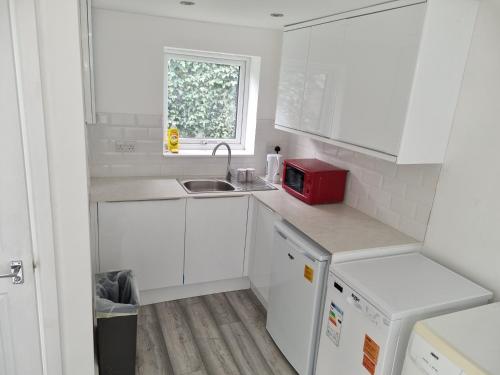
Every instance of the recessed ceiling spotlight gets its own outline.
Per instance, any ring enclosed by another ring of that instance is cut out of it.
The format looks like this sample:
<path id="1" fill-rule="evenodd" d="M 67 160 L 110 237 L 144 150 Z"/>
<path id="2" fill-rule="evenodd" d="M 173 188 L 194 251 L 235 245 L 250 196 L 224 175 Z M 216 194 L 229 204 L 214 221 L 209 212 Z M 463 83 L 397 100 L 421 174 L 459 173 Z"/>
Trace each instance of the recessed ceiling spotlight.
<path id="1" fill-rule="evenodd" d="M 184 0 L 179 2 L 181 3 L 179 4 L 187 6 L 195 5 L 195 2 L 193 1 Z"/>
<path id="2" fill-rule="evenodd" d="M 284 17 L 284 14 L 282 13 L 271 13 L 270 16 L 273 17 L 277 18 Z"/>

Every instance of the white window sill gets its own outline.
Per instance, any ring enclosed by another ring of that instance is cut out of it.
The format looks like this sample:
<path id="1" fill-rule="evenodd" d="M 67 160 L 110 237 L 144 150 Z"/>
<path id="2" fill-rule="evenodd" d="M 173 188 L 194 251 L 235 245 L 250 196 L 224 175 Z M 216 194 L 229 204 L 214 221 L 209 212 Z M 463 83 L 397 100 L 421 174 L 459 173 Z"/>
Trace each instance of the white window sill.
<path id="1" fill-rule="evenodd" d="M 208 157 L 206 156 L 215 157 L 227 157 L 227 149 L 221 148 L 217 150 L 216 155 L 212 156 L 212 150 L 191 150 L 181 149 L 177 154 L 171 153 L 164 153 L 163 155 L 168 158 L 177 157 Z M 254 156 L 254 152 L 247 150 L 231 150 L 232 157 L 237 157 Z"/>

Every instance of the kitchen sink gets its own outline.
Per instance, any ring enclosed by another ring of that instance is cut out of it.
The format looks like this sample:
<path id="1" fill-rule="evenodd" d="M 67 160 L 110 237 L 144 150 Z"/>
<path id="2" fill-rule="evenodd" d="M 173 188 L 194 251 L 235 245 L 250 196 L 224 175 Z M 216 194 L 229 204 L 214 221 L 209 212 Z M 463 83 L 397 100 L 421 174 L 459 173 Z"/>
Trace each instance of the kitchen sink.
<path id="1" fill-rule="evenodd" d="M 187 180 L 179 181 L 188 193 L 200 193 L 221 192 L 236 191 L 235 187 L 227 181 L 216 179 L 197 179 L 193 180 Z"/>

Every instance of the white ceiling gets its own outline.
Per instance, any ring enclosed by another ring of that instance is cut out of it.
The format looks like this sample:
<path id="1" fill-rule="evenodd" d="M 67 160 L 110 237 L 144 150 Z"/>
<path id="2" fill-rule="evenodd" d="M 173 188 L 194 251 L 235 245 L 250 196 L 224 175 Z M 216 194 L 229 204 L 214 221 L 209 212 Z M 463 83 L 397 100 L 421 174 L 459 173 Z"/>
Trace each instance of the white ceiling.
<path id="1" fill-rule="evenodd" d="M 392 0 L 193 0 L 197 4 L 190 6 L 179 5 L 179 0 L 93 0 L 93 7 L 120 10 L 145 14 L 203 21 L 248 26 L 268 28 L 280 28 L 285 25 L 333 14 L 352 9 L 364 7 L 376 3 L 390 2 Z M 282 13 L 286 16 L 280 18 L 274 18 L 269 15 L 274 12 Z"/>

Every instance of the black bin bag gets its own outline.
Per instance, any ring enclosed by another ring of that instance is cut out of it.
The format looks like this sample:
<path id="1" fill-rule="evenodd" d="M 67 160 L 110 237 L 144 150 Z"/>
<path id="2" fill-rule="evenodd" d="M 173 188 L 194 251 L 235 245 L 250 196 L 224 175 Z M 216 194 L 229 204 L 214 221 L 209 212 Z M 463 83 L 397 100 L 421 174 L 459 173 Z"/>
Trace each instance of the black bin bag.
<path id="1" fill-rule="evenodd" d="M 100 273 L 95 275 L 95 286 L 96 290 L 95 303 L 97 345 L 99 369 L 100 375 L 135 375 L 136 342 L 137 328 L 137 316 L 140 304 L 137 285 L 131 269 L 112 272 Z"/>

